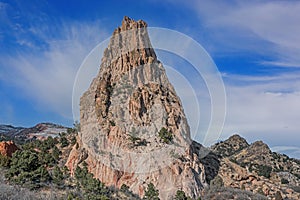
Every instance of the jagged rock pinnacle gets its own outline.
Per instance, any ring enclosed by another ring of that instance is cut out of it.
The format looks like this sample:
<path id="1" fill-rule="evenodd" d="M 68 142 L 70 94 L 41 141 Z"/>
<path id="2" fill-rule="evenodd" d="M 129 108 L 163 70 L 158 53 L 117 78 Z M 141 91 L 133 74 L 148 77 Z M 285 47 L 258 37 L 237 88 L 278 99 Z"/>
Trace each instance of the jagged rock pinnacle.
<path id="1" fill-rule="evenodd" d="M 114 62 L 119 62 L 118 65 L 125 67 L 124 71 L 131 69 L 133 67 L 143 65 L 147 63 L 152 63 L 157 60 L 157 58 L 150 41 L 147 29 L 147 25 L 143 20 L 135 21 L 128 17 L 124 17 L 121 27 L 116 28 L 110 41 L 109 45 L 105 51 L 104 50 L 104 55 L 102 60 L 102 64 L 101 68 L 106 66 L 110 66 Z"/>
<path id="2" fill-rule="evenodd" d="M 141 20 L 135 21 L 126 16 L 125 16 L 122 22 L 122 26 L 116 29 L 116 30 L 125 31 L 132 29 L 145 28 L 147 27 L 147 23 L 145 21 Z"/>
<path id="3" fill-rule="evenodd" d="M 189 128 L 182 104 L 173 87 L 169 81 L 162 63 L 158 61 L 147 32 L 147 25 L 143 20 L 135 21 L 125 16 L 121 26 L 115 30 L 102 59 L 99 73 L 89 88 L 83 95 L 80 102 L 80 116 L 81 131 L 79 135 L 80 144 L 78 149 L 74 148 L 71 153 L 67 164 L 71 171 L 84 159 L 87 163 L 91 172 L 105 184 L 119 187 L 123 184 L 128 185 L 133 192 L 143 196 L 147 183 L 152 182 L 160 191 L 161 199 L 171 199 L 178 189 L 182 189 L 191 197 L 199 196 L 201 189 L 206 183 L 206 171 L 205 166 L 200 160 L 201 145 L 191 141 Z M 210 166 L 210 170 L 215 168 Z"/>

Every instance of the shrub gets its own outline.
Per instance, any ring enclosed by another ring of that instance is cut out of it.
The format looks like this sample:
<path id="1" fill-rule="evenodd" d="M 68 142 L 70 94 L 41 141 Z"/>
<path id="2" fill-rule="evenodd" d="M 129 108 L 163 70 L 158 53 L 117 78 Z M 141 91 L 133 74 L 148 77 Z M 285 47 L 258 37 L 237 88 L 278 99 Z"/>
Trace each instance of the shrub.
<path id="1" fill-rule="evenodd" d="M 38 149 L 40 149 L 40 150 L 45 152 L 49 150 L 58 143 L 57 139 L 55 138 L 53 138 L 49 136 L 46 140 L 42 141 L 39 143 L 38 144 Z"/>
<path id="2" fill-rule="evenodd" d="M 113 121 L 111 120 L 109 121 L 111 126 L 116 126 L 116 123 Z"/>
<path id="3" fill-rule="evenodd" d="M 297 177 L 299 180 L 300 178 L 300 174 L 294 173 L 292 174 Z"/>
<path id="4" fill-rule="evenodd" d="M 173 138 L 173 137 L 172 133 L 167 130 L 167 129 L 163 127 L 159 132 L 159 136 L 161 141 L 168 144 L 172 142 Z"/>
<path id="5" fill-rule="evenodd" d="M 212 180 L 211 179 L 210 186 L 213 188 L 220 188 L 224 186 L 224 183 L 222 178 L 218 175 Z"/>
<path id="6" fill-rule="evenodd" d="M 283 178 L 281 180 L 282 185 L 283 184 L 288 184 L 289 182 L 287 179 Z"/>
<path id="7" fill-rule="evenodd" d="M 142 139 L 132 134 L 129 136 L 129 140 L 134 144 L 135 144 Z"/>
<path id="8" fill-rule="evenodd" d="M 13 154 L 11 161 L 11 166 L 9 170 L 9 172 L 12 176 L 20 174 L 22 172 L 30 172 L 35 170 L 40 166 L 38 157 L 37 153 L 32 151 L 26 150 L 22 151 L 18 151 Z"/>
<path id="9" fill-rule="evenodd" d="M 157 200 L 161 199 L 159 197 L 159 191 L 154 187 L 153 183 L 149 183 L 143 199 L 148 200 Z"/>
<path id="10" fill-rule="evenodd" d="M 42 152 L 38 153 L 38 155 L 39 161 L 38 161 L 40 165 L 48 166 L 52 167 L 53 166 L 57 163 L 57 160 L 52 156 L 53 155 L 48 153 L 48 152 Z"/>
<path id="11" fill-rule="evenodd" d="M 3 167 L 9 167 L 10 165 L 10 158 L 7 156 L 3 156 L 5 155 L 0 154 L 0 166 Z"/>
<path id="12" fill-rule="evenodd" d="M 129 191 L 129 186 L 125 185 L 127 184 L 122 184 L 122 185 L 120 189 L 121 191 L 125 193 Z"/>
<path id="13" fill-rule="evenodd" d="M 238 164 L 237 160 L 235 159 L 237 158 L 232 157 L 228 159 L 230 160 L 230 161 L 236 164 Z"/>
<path id="14" fill-rule="evenodd" d="M 72 128 L 67 128 L 67 134 L 72 134 L 75 130 Z"/>
<path id="15" fill-rule="evenodd" d="M 60 139 L 61 147 L 65 147 L 69 145 L 69 143 L 65 136 L 62 136 Z"/>
<path id="16" fill-rule="evenodd" d="M 60 154 L 61 156 L 61 152 L 55 145 L 52 150 L 52 156 L 57 162 L 59 159 Z"/>
<path id="17" fill-rule="evenodd" d="M 188 200 L 189 199 L 186 195 L 184 191 L 181 190 L 177 190 L 174 200 Z"/>
<path id="18" fill-rule="evenodd" d="M 74 135 L 71 139 L 71 144 L 72 146 L 76 144 L 77 141 L 75 136 Z"/>
<path id="19" fill-rule="evenodd" d="M 28 150 L 23 150 L 25 151 L 18 151 L 14 153 L 12 158 L 11 159 L 11 164 L 6 176 L 9 180 L 13 181 L 18 184 L 23 184 L 32 189 L 41 187 L 41 183 L 47 183 L 51 181 L 51 177 L 46 169 L 39 160 L 39 156 L 36 152 Z"/>
<path id="20" fill-rule="evenodd" d="M 64 177 L 63 173 L 60 169 L 59 167 L 55 166 L 52 172 L 53 182 L 54 183 L 58 185 L 61 185 L 63 182 Z"/>
<path id="21" fill-rule="evenodd" d="M 257 172 L 259 176 L 263 176 L 267 178 L 270 178 L 270 175 L 272 171 L 272 167 L 264 165 L 261 165 L 257 166 L 257 168 L 258 172 Z"/>
<path id="22" fill-rule="evenodd" d="M 52 180 L 51 175 L 50 177 L 49 173 L 45 167 L 41 166 L 39 168 L 31 173 L 32 174 L 32 178 L 33 182 L 38 182 L 36 183 L 44 182 L 44 183 L 48 182 Z"/>
<path id="23" fill-rule="evenodd" d="M 100 180 L 93 178 L 93 174 L 89 173 L 86 164 L 84 164 L 83 168 L 80 168 L 78 165 L 75 171 L 75 178 L 77 179 L 78 185 L 78 186 L 82 188 L 84 192 L 85 199 L 109 199 L 106 195 L 108 194 L 107 189 L 101 181 L 100 183 Z"/>
<path id="24" fill-rule="evenodd" d="M 141 138 L 134 135 L 135 134 L 130 134 L 132 135 L 129 135 L 129 139 L 131 142 L 133 146 L 145 146 L 147 145 L 147 141 L 145 139 L 141 139 Z"/>

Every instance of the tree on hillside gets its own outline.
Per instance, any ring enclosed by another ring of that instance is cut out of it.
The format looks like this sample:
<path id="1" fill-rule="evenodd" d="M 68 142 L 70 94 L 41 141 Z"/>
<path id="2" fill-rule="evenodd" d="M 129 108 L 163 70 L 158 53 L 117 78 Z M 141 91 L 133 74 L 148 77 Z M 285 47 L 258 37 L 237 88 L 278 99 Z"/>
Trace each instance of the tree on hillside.
<path id="1" fill-rule="evenodd" d="M 191 199 L 187 197 L 184 191 L 180 190 L 177 190 L 174 200 L 188 200 Z"/>
<path id="2" fill-rule="evenodd" d="M 149 183 L 143 199 L 146 200 L 157 200 L 161 199 L 159 197 L 159 191 L 154 187 L 153 183 Z"/>
<path id="3" fill-rule="evenodd" d="M 168 144 L 172 142 L 173 138 L 173 137 L 172 133 L 167 130 L 167 129 L 163 127 L 159 132 L 159 135 L 160 139 L 163 143 L 167 143 Z"/>

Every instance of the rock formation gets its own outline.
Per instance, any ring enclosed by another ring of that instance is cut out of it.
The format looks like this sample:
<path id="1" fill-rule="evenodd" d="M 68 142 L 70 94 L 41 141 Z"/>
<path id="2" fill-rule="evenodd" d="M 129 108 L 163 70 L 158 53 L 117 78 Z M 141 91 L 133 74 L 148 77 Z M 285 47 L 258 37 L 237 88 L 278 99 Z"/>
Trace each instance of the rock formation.
<path id="1" fill-rule="evenodd" d="M 34 138 L 42 140 L 46 139 L 50 136 L 51 137 L 58 137 L 59 133 L 66 132 L 67 132 L 67 127 L 64 127 L 60 125 L 51 123 L 40 123 L 30 128 L 20 127 L 16 127 L 9 125 L 1 125 L 0 123 L 0 137 L 2 137 L 8 139 L 12 139 L 12 140 L 16 139 L 20 141 L 26 141 L 30 139 Z"/>
<path id="2" fill-rule="evenodd" d="M 222 157 L 225 157 L 230 156 L 249 146 L 249 145 L 245 139 L 236 134 L 235 134 L 223 142 L 220 142 L 212 146 L 211 148 L 214 152 Z"/>
<path id="3" fill-rule="evenodd" d="M 78 136 L 78 145 L 75 145 L 66 164 L 72 172 L 79 165 L 84 161 L 88 164 L 89 170 L 105 184 L 120 188 L 123 183 L 129 186 L 130 190 L 142 197 L 148 183 L 152 182 L 159 191 L 161 199 L 171 199 L 179 189 L 184 191 L 188 195 L 194 198 L 200 196 L 201 190 L 217 172 L 219 163 L 215 155 L 210 154 L 203 156 L 204 148 L 199 144 L 191 140 L 189 127 L 180 100 L 166 75 L 164 67 L 157 57 L 151 45 L 147 30 L 147 25 L 143 20 L 135 21 L 125 16 L 121 26 L 115 30 L 108 46 L 104 53 L 101 63 L 99 74 L 92 82 L 89 88 L 83 95 L 80 102 L 80 118 L 81 130 Z"/>
<path id="4" fill-rule="evenodd" d="M 220 168 L 218 174 L 222 179 L 226 187 L 232 188 L 236 188 L 257 193 L 262 193 L 270 199 L 275 199 L 276 193 L 280 193 L 284 198 L 291 199 L 300 199 L 300 193 L 299 187 L 300 183 L 300 160 L 289 158 L 288 156 L 279 154 L 271 151 L 267 145 L 261 141 L 257 141 L 249 145 L 244 138 L 237 135 L 235 135 L 224 141 L 212 146 L 212 150 L 220 156 Z"/>
<path id="5" fill-rule="evenodd" d="M 1 142 L 0 143 L 0 154 L 2 154 L 4 156 L 12 157 L 12 154 L 18 150 L 19 149 L 15 144 L 13 141 L 3 141 Z"/>

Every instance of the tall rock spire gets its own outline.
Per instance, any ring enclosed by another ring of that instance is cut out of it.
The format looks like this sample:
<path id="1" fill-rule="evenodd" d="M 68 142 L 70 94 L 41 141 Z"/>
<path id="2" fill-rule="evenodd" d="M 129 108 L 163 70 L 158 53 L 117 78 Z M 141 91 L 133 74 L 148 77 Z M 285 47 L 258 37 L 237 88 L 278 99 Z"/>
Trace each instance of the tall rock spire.
<path id="1" fill-rule="evenodd" d="M 205 165 L 201 163 L 199 152 L 202 147 L 201 145 L 191 141 L 189 127 L 183 109 L 182 104 L 173 87 L 169 81 L 162 63 L 158 61 L 147 32 L 147 25 L 143 20 L 135 21 L 125 16 L 122 25 L 115 30 L 104 53 L 98 75 L 93 81 L 88 89 L 81 98 L 80 105 L 80 115 L 81 131 L 79 135 L 80 144 L 78 150 L 74 147 L 71 153 L 67 164 L 71 171 L 84 160 L 88 163 L 90 171 L 105 184 L 119 187 L 123 184 L 128 185 L 133 192 L 143 196 L 148 183 L 152 182 L 160 192 L 160 196 L 164 199 L 169 199 L 173 197 L 178 189 L 184 190 L 191 197 L 198 197 L 201 190 L 206 183 Z"/>

